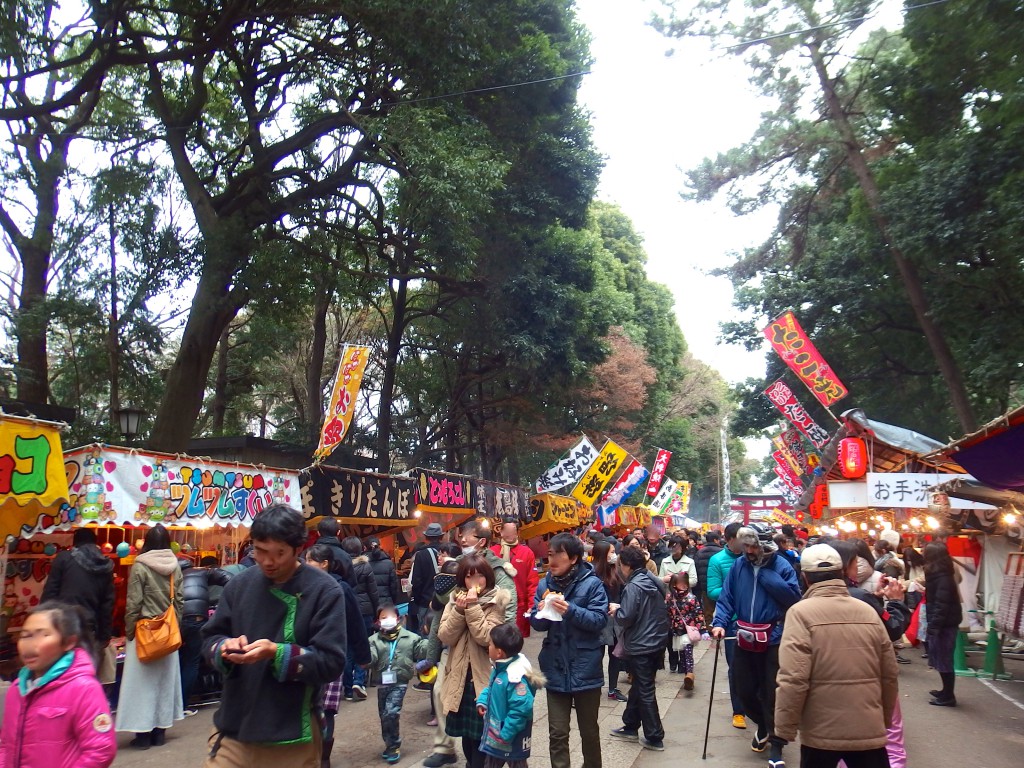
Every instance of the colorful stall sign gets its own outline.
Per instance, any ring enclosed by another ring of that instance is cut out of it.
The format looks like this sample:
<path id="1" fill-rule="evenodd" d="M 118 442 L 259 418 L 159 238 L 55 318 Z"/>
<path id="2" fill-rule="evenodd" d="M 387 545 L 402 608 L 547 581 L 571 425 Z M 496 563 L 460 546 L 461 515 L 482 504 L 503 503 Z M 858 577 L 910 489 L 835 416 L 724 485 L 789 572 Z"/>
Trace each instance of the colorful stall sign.
<path id="1" fill-rule="evenodd" d="M 283 503 L 300 510 L 298 474 L 291 470 L 235 464 L 185 456 L 134 451 L 98 444 L 74 450 L 65 455 L 65 469 L 78 524 L 109 523 L 120 525 L 194 525 L 201 527 L 216 525 L 250 525 L 254 517 L 269 505 Z"/>
<path id="2" fill-rule="evenodd" d="M 69 522 L 73 516 L 69 504 L 68 484 L 63 465 L 63 458 L 58 425 L 40 421 L 0 415 L 0 542 L 14 537 L 31 535 Z"/>
<path id="3" fill-rule="evenodd" d="M 412 478 L 383 475 L 320 465 L 304 470 L 300 475 L 302 512 L 307 520 L 323 517 L 333 517 L 343 524 L 383 526 L 388 527 L 415 526 L 419 522 L 414 514 L 416 481 Z"/>
<path id="4" fill-rule="evenodd" d="M 688 512 L 692 484 L 687 481 L 680 481 L 675 492 L 665 508 L 667 512 L 673 515 L 680 515 L 685 516 Z"/>
<path id="5" fill-rule="evenodd" d="M 522 526 L 519 533 L 521 540 L 554 533 L 576 527 L 585 515 L 585 507 L 577 499 L 548 493 L 536 495 L 530 498 L 530 521 Z"/>
<path id="6" fill-rule="evenodd" d="M 594 505 L 602 491 L 626 460 L 627 452 L 612 441 L 607 440 L 601 450 L 599 455 L 574 488 L 570 495 L 590 507 Z"/>
<path id="7" fill-rule="evenodd" d="M 657 456 L 652 469 L 648 486 L 646 491 L 646 495 L 651 498 L 656 497 L 668 467 L 672 452 L 664 449 L 659 449 Z"/>
<path id="8" fill-rule="evenodd" d="M 348 430 L 355 410 L 357 398 L 369 353 L 369 347 L 345 344 L 342 350 L 331 396 L 321 433 L 318 447 L 313 455 L 315 461 L 320 462 L 331 453 L 343 440 Z"/>
<path id="9" fill-rule="evenodd" d="M 792 312 L 786 312 L 766 327 L 763 332 L 773 348 L 815 396 L 823 406 L 828 407 L 847 396 L 848 391 L 823 358 L 802 328 Z"/>
<path id="10" fill-rule="evenodd" d="M 603 526 L 612 524 L 607 518 L 647 479 L 648 471 L 633 458 L 614 485 L 602 499 L 596 513 Z"/>
<path id="11" fill-rule="evenodd" d="M 597 457 L 598 451 L 585 435 L 581 440 L 568 451 L 536 480 L 535 487 L 538 494 L 552 492 L 577 483 L 591 466 Z"/>
<path id="12" fill-rule="evenodd" d="M 416 484 L 414 502 L 416 508 L 442 514 L 463 514 L 477 512 L 477 480 L 468 476 L 425 470 L 416 470 Z"/>
<path id="13" fill-rule="evenodd" d="M 829 441 L 829 433 L 819 426 L 798 401 L 790 388 L 781 379 L 771 385 L 764 391 L 764 395 L 775 405 L 786 418 L 818 448 L 824 447 Z"/>

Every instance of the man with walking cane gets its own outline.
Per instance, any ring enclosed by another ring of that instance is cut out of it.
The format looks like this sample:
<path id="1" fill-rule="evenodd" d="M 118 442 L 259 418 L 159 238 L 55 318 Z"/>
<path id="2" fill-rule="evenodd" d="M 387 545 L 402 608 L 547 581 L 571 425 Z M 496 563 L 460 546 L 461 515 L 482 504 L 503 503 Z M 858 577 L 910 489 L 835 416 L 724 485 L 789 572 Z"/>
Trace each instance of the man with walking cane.
<path id="1" fill-rule="evenodd" d="M 782 623 L 786 610 L 800 600 L 801 592 L 794 569 L 778 554 L 771 527 L 763 523 L 754 523 L 737 531 L 737 539 L 742 546 L 742 556 L 738 557 L 725 580 L 719 597 L 711 634 L 718 640 L 724 638 L 733 615 L 735 619 L 737 645 L 732 666 L 734 684 L 745 714 L 758 725 L 750 746 L 754 752 L 762 752 L 770 746 L 768 768 L 785 768 L 782 751 L 786 742 L 774 734 L 775 694 L 779 647 L 782 635 Z"/>

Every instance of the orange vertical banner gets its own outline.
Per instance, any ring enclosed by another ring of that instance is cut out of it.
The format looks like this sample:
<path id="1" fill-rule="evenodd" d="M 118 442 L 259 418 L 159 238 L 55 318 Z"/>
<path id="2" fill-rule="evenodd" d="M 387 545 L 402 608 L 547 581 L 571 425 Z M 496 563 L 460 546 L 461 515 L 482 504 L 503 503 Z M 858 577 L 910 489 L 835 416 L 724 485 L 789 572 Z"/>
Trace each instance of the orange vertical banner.
<path id="1" fill-rule="evenodd" d="M 369 353 L 369 347 L 346 344 L 342 350 L 329 404 L 321 432 L 319 444 L 313 455 L 314 461 L 318 463 L 328 456 L 343 440 L 350 426 Z"/>

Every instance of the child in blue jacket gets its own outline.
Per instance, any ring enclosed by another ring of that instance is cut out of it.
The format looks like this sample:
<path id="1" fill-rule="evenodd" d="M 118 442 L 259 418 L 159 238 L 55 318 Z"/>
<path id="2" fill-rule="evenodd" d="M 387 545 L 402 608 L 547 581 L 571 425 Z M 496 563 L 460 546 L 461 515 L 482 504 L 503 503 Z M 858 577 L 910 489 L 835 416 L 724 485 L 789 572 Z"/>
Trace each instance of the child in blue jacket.
<path id="1" fill-rule="evenodd" d="M 477 711 L 484 719 L 484 727 L 479 750 L 486 755 L 484 768 L 500 768 L 506 764 L 511 768 L 526 768 L 531 745 L 534 695 L 545 683 L 543 675 L 534 671 L 528 659 L 520 653 L 524 643 L 522 633 L 513 622 L 495 626 L 490 632 L 489 655 L 494 667 L 487 687 L 480 694 L 477 701 Z"/>

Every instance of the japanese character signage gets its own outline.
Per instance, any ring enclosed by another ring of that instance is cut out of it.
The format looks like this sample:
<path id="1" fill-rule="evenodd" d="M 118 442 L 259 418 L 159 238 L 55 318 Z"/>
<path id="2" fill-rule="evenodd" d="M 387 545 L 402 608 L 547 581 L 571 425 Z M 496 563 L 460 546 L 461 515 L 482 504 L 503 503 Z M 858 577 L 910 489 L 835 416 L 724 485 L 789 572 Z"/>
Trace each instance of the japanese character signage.
<path id="1" fill-rule="evenodd" d="M 321 432 L 319 444 L 313 455 L 315 461 L 320 462 L 333 451 L 343 440 L 350 426 L 369 353 L 369 347 L 345 344 L 340 357 L 331 397 Z"/>
<path id="2" fill-rule="evenodd" d="M 691 489 L 691 483 L 687 481 L 680 481 L 675 492 L 664 509 L 672 514 L 685 516 L 687 514 L 690 501 Z"/>
<path id="3" fill-rule="evenodd" d="M 607 439 L 598 456 L 573 489 L 570 495 L 589 507 L 594 505 L 604 488 L 617 473 L 627 458 L 627 452 L 612 441 Z"/>
<path id="4" fill-rule="evenodd" d="M 780 379 L 772 384 L 763 393 L 796 428 L 808 438 L 816 447 L 821 448 L 829 442 L 829 433 L 818 425 L 798 401 L 790 388 Z"/>
<path id="5" fill-rule="evenodd" d="M 520 530 L 520 540 L 524 541 L 529 538 L 556 532 L 577 526 L 584 515 L 585 509 L 579 501 L 573 498 L 551 494 L 541 494 L 530 498 L 530 522 L 524 524 Z"/>
<path id="6" fill-rule="evenodd" d="M 637 460 L 633 459 L 613 486 L 603 497 L 597 510 L 597 514 L 603 525 L 612 524 L 607 518 L 648 478 L 648 470 L 639 464 Z"/>
<path id="7" fill-rule="evenodd" d="M 646 492 L 647 496 L 652 498 L 656 496 L 668 467 L 672 452 L 664 449 L 660 449 L 655 460 Z"/>
<path id="8" fill-rule="evenodd" d="M 58 425 L 3 415 L 0 419 L 0 541 L 46 529 L 68 522 L 69 508 L 69 492 L 65 472 Z"/>
<path id="9" fill-rule="evenodd" d="M 98 444 L 68 452 L 65 457 L 65 469 L 76 523 L 112 523 L 120 525 L 191 525 L 202 527 L 233 524 L 250 525 L 254 517 L 267 507 L 280 502 L 299 510 L 298 475 L 295 471 L 213 461 L 185 456 L 133 451 Z"/>
<path id="10" fill-rule="evenodd" d="M 660 490 L 653 500 L 650 505 L 655 513 L 659 513 L 666 508 L 678 489 L 679 485 L 672 478 L 665 477 L 664 481 Z"/>
<path id="11" fill-rule="evenodd" d="M 796 494 L 802 492 L 802 487 L 789 470 L 778 462 L 780 460 L 776 458 L 776 464 L 773 468 L 773 470 L 785 487 Z"/>
<path id="12" fill-rule="evenodd" d="M 320 466 L 303 471 L 300 476 L 302 492 L 302 510 L 305 518 L 332 517 L 346 524 L 385 526 L 416 525 L 416 519 L 413 514 L 415 479 L 407 477 L 397 477 L 337 468 Z"/>
<path id="13" fill-rule="evenodd" d="M 596 449 L 587 437 L 583 437 L 579 442 L 568 451 L 554 464 L 545 471 L 536 481 L 535 486 L 538 493 L 544 493 L 554 491 L 579 482 L 584 473 L 591 467 L 598 454 Z"/>
<path id="14" fill-rule="evenodd" d="M 773 348 L 817 398 L 823 406 L 828 407 L 847 396 L 848 391 L 819 353 L 802 328 L 792 312 L 786 312 L 766 327 L 763 332 Z"/>
<path id="15" fill-rule="evenodd" d="M 416 507 L 427 511 L 444 514 L 482 512 L 478 510 L 477 491 L 477 480 L 467 476 L 423 470 L 417 470 L 417 478 L 414 503 Z"/>
<path id="16" fill-rule="evenodd" d="M 789 429 L 782 432 L 779 437 L 789 455 L 796 463 L 799 470 L 799 474 L 810 474 L 813 470 L 807 453 L 798 429 Z"/>
<path id="17" fill-rule="evenodd" d="M 781 451 L 774 451 L 771 456 L 776 460 L 777 468 L 777 474 L 781 473 L 789 486 L 795 490 L 802 491 L 802 482 Z"/>
<path id="18" fill-rule="evenodd" d="M 506 485 L 488 481 L 476 480 L 475 484 L 476 488 L 476 509 L 481 516 L 490 517 L 500 520 L 516 519 L 521 520 L 528 520 L 530 516 L 529 500 L 524 490 L 516 486 Z"/>
<path id="19" fill-rule="evenodd" d="M 927 508 L 933 493 L 930 488 L 953 479 L 974 480 L 970 475 L 924 473 L 869 473 L 865 474 L 867 486 L 867 505 L 875 507 Z M 949 496 L 950 507 L 956 509 L 991 509 L 989 505 Z"/>

